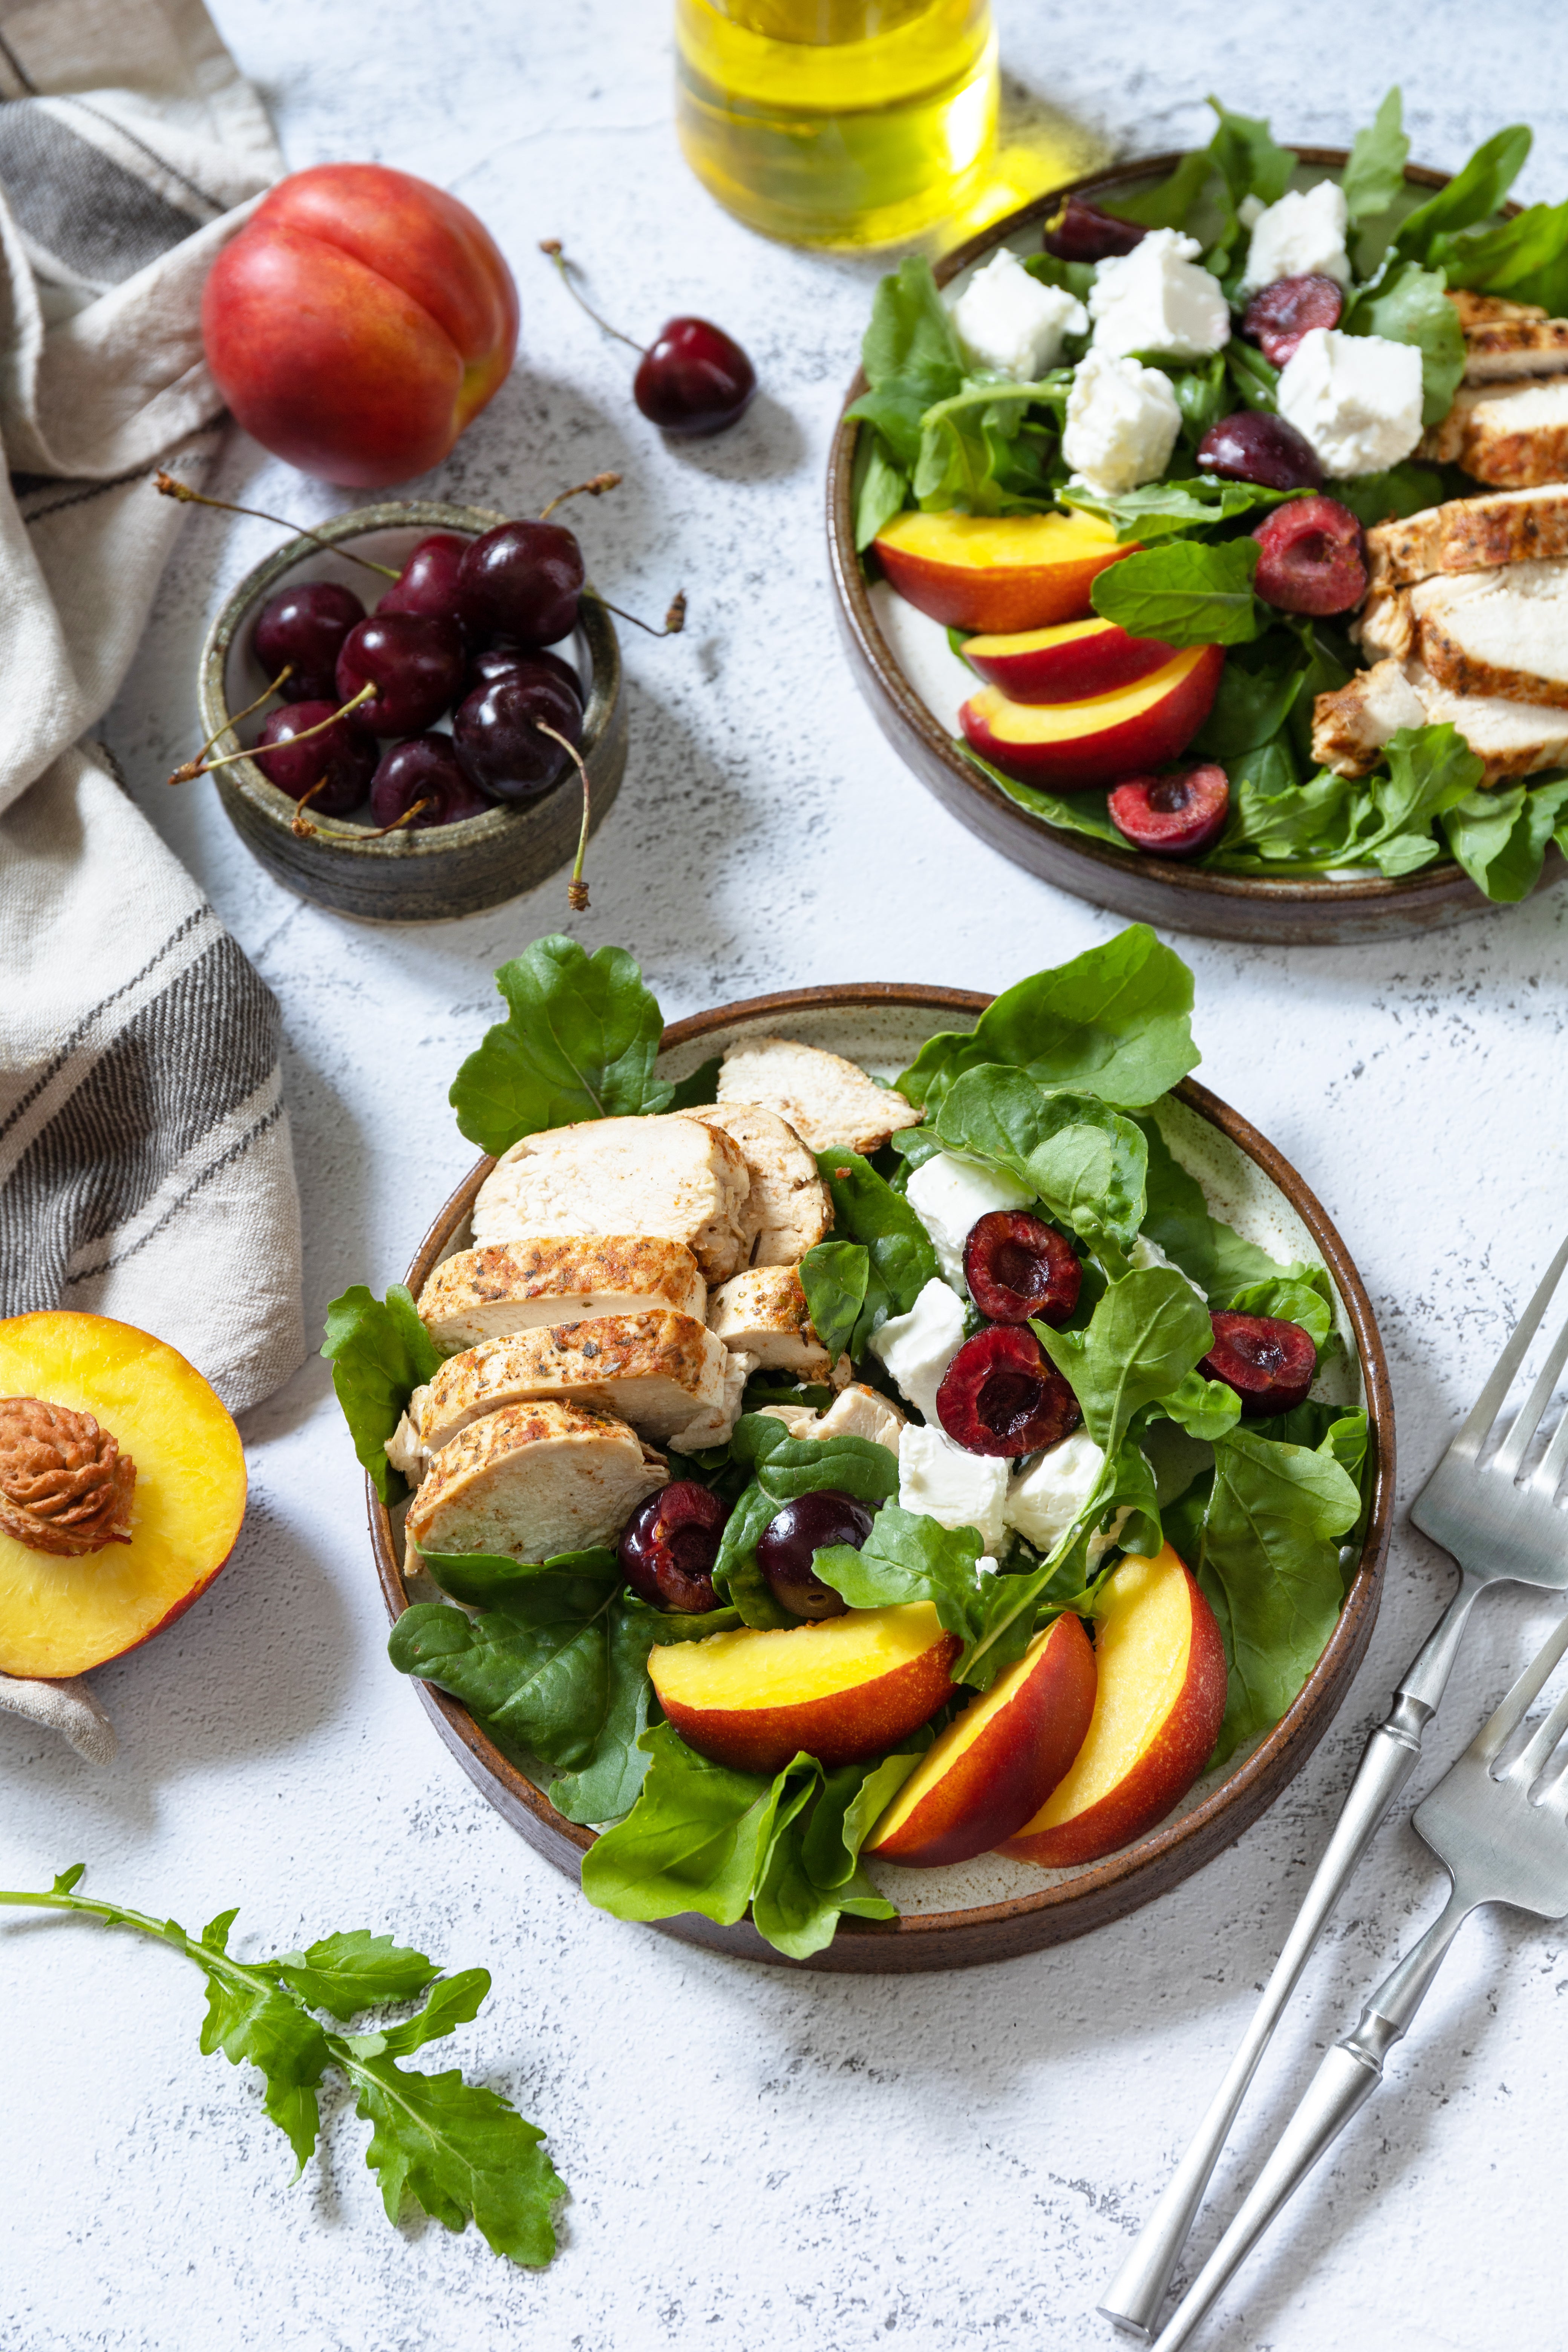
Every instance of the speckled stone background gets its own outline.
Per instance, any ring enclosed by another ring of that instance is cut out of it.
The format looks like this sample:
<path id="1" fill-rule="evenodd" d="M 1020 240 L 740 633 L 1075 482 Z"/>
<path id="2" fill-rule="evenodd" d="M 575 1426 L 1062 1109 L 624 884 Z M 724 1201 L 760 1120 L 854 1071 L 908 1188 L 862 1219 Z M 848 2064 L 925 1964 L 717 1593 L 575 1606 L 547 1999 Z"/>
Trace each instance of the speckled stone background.
<path id="1" fill-rule="evenodd" d="M 0 1875 L 15 1886 L 83 1857 L 100 1888 L 195 1923 L 237 1901 L 241 1949 L 281 1948 L 332 1926 L 373 1923 L 497 1979 L 461 2056 L 542 2124 L 572 2192 L 554 2267 L 527 2275 L 432 2224 L 384 2222 L 352 2114 L 331 2111 L 321 2159 L 298 2187 L 250 2077 L 195 2053 L 201 1988 L 169 1953 L 75 1923 L 10 1922 L 0 1932 L 5 2003 L 4 2259 L 5 2352 L 402 2352 L 720 2346 L 752 2352 L 991 2346 L 1058 2352 L 1102 2340 L 1092 2305 L 1227 2061 L 1372 1720 L 1449 1588 L 1446 1562 L 1402 1527 L 1373 1651 L 1336 1729 L 1274 1812 L 1175 1895 L 1089 1940 L 993 1969 L 904 1980 L 794 1976 L 706 1957 L 595 1914 L 481 1803 L 387 1664 L 357 1472 L 317 1360 L 247 1424 L 254 1496 L 239 1554 L 211 1594 L 167 1637 L 97 1678 L 124 1741 L 110 1775 L 0 1717 Z M 892 977 L 994 988 L 1109 935 L 1115 920 L 1013 871 L 942 814 L 882 744 L 837 655 L 819 513 L 825 454 L 876 268 L 768 247 L 718 213 L 683 168 L 672 133 L 666 0 L 214 2 L 226 38 L 269 98 L 291 163 L 373 155 L 451 185 L 496 229 L 521 282 L 525 339 L 514 377 L 426 489 L 523 512 L 591 469 L 622 468 L 626 487 L 578 518 L 605 593 L 653 613 L 683 583 L 692 604 L 683 641 L 626 643 L 634 748 L 627 784 L 596 845 L 586 938 L 637 949 L 670 1016 L 766 987 Z M 1564 1223 L 1564 891 L 1412 945 L 1273 953 L 1192 940 L 1205 1079 L 1284 1148 L 1324 1201 L 1363 1267 L 1394 1360 L 1404 1493 L 1420 1482 Z M 1568 1947 L 1500 1916 L 1469 1928 L 1379 2098 L 1299 2200 L 1205 2337 L 1218 2352 L 1490 2352 L 1561 2343 Z M 282 1002 L 307 1244 L 307 1321 L 348 1281 L 391 1279 L 470 1154 L 445 1107 L 450 1073 L 494 1013 L 492 965 L 566 917 L 561 885 L 461 925 L 378 930 L 317 913 L 276 888 L 237 845 L 212 796 L 162 782 L 195 742 L 195 658 L 207 615 L 275 532 L 201 514 L 186 527 L 134 674 L 106 730 L 138 799 L 194 869 Z M 1210 88 L 1301 140 L 1341 142 L 1399 79 L 1418 158 L 1451 167 L 1492 127 L 1523 114 L 1539 133 L 1521 194 L 1563 196 L 1568 54 L 1544 0 L 999 4 L 1005 64 L 1071 165 L 1200 137 Z M 1195 2247 L 1203 2252 L 1323 2043 L 1438 1901 L 1440 1874 L 1403 1821 L 1383 1832 L 1256 2091 Z M 571 308 L 534 247 L 553 233 L 582 258 L 605 309 L 637 331 L 692 308 L 718 317 L 753 353 L 765 391 L 738 433 L 687 450 L 664 445 L 630 405 L 626 356 Z M 1547 1603 L 1508 1591 L 1483 1605 L 1419 1786 L 1461 1745 L 1547 1622 Z M 353 501 L 296 479 L 236 436 L 222 467 L 227 488 L 308 520 Z"/>

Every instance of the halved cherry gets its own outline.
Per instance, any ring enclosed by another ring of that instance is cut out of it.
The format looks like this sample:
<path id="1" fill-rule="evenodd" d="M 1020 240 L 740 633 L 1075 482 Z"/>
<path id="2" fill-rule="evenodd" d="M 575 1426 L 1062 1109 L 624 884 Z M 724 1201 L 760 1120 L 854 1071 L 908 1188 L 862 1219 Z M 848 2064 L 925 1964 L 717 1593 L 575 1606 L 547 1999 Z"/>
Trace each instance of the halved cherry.
<path id="1" fill-rule="evenodd" d="M 1112 217 L 1078 196 L 1069 196 L 1042 239 L 1043 250 L 1059 259 L 1094 262 L 1105 257 L 1122 256 L 1131 251 L 1148 233 L 1145 227 Z"/>
<path id="2" fill-rule="evenodd" d="M 1035 1317 L 1055 1327 L 1065 1324 L 1077 1305 L 1081 1283 L 1081 1264 L 1064 1236 L 1043 1220 L 1023 1210 L 1000 1210 L 982 1215 L 966 1237 L 963 1257 L 964 1278 L 977 1309 L 994 1324 L 1024 1324 Z"/>
<path id="3" fill-rule="evenodd" d="M 1343 290 L 1334 279 L 1319 272 L 1278 279 L 1252 298 L 1246 311 L 1241 331 L 1243 337 L 1257 343 L 1275 368 L 1284 368 L 1308 331 L 1321 328 L 1330 330 L 1337 327 L 1343 307 Z"/>
<path id="4" fill-rule="evenodd" d="M 694 1480 L 672 1481 L 641 1505 L 624 1527 L 618 1544 L 619 1566 L 633 1591 L 651 1605 L 679 1613 L 704 1613 L 721 1605 L 710 1578 L 730 1510 L 718 1496 Z"/>
<path id="5" fill-rule="evenodd" d="M 1316 1369 L 1316 1350 L 1311 1336 L 1300 1326 L 1287 1319 L 1222 1311 L 1212 1316 L 1215 1344 L 1198 1368 L 1205 1376 L 1231 1387 L 1241 1398 L 1244 1417 L 1270 1417 L 1289 1412 L 1306 1400 Z"/>
<path id="6" fill-rule="evenodd" d="M 982 1330 L 959 1349 L 939 1387 L 936 1402 L 941 1427 L 962 1447 L 975 1454 L 1011 1458 L 1052 1446 L 1079 1425 L 1083 1416 L 1068 1382 L 1048 1360 L 1037 1336 L 1025 1325 L 997 1324 Z"/>
<path id="7" fill-rule="evenodd" d="M 1277 508 L 1252 533 L 1261 551 L 1254 582 L 1258 595 L 1279 610 L 1311 615 L 1327 615 L 1347 611 L 1361 602 L 1368 584 L 1361 524 L 1352 513 L 1334 499 L 1320 494 Z"/>
<path id="8" fill-rule="evenodd" d="M 1108 811 L 1114 824 L 1132 845 L 1147 854 L 1173 857 L 1193 856 L 1212 845 L 1224 830 L 1229 805 L 1229 784 L 1224 768 L 1206 762 L 1169 773 L 1131 777 L 1116 786 L 1108 796 Z"/>

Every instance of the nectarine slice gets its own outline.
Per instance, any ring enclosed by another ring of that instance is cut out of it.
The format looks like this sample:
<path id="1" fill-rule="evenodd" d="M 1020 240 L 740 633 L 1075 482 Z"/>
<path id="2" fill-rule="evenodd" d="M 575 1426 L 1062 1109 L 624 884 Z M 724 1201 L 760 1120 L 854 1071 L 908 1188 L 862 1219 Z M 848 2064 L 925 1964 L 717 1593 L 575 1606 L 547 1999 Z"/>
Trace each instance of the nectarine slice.
<path id="1" fill-rule="evenodd" d="M 876 536 L 875 549 L 889 582 L 914 607 L 947 625 L 984 632 L 1022 632 L 1089 615 L 1091 581 L 1108 565 L 1139 551 L 1134 544 L 1118 545 L 1112 527 L 1099 518 L 1079 509 L 1065 512 L 984 517 L 949 512 L 900 511 Z"/>
<path id="2" fill-rule="evenodd" d="M 1177 650 L 1159 641 L 1131 636 L 1115 623 L 1100 616 L 1010 635 L 980 635 L 967 640 L 963 656 L 981 677 L 1014 702 L 1052 704 L 1085 700 L 1129 686 L 1165 667 Z"/>
<path id="3" fill-rule="evenodd" d="M 1223 647 L 1209 646 L 1184 649 L 1157 670 L 1131 686 L 1075 702 L 1044 704 L 1014 702 L 988 685 L 963 704 L 961 723 L 965 740 L 984 759 L 1020 781 L 1056 792 L 1087 789 L 1158 766 L 1183 751 L 1212 709 L 1224 664 Z"/>
<path id="4" fill-rule="evenodd" d="M 89 1415 L 136 1465 L 129 1513 L 130 1541 L 109 1539 L 100 1549 L 66 1557 L 0 1531 L 0 1672 L 23 1678 L 57 1679 L 73 1676 L 139 1645 L 183 1613 L 216 1575 L 232 1550 L 245 1511 L 247 1472 L 235 1423 L 204 1378 L 174 1349 L 133 1327 L 107 1318 L 71 1312 L 38 1312 L 0 1322 L 0 1400 L 37 1399 L 74 1415 Z M 39 1459 L 0 1445 L 0 1480 L 14 1503 L 23 1500 Z"/>
<path id="5" fill-rule="evenodd" d="M 957 1635 L 943 1633 L 932 1604 L 921 1602 L 862 1611 L 778 1631 L 743 1629 L 653 1649 L 648 1671 L 664 1713 L 690 1747 L 717 1762 L 742 1770 L 774 1773 L 803 1750 L 830 1768 L 879 1755 L 928 1719 L 952 1692 L 948 1670 L 963 1645 Z"/>
<path id="6" fill-rule="evenodd" d="M 1096 1688 L 1096 1657 L 1079 1618 L 1065 1614 L 1037 1636 L 1022 1658 L 943 1730 L 880 1820 L 865 1849 L 887 1862 L 931 1867 L 967 1860 L 995 1846 L 1035 1815 L 1074 1761 L 1091 1721 Z"/>
<path id="7" fill-rule="evenodd" d="M 1226 1672 L 1222 1637 L 1214 1613 L 1184 1564 L 1168 1543 L 1153 1560 L 1129 1556 L 1102 1587 L 1096 1612 L 1098 1684 L 1093 1715 L 1082 1748 L 1046 1803 L 1000 1850 L 1016 1857 L 1051 1867 L 1092 1862 L 1131 1842 L 1165 1817 L 1200 1775 L 1215 1742 L 1225 1711 Z"/>

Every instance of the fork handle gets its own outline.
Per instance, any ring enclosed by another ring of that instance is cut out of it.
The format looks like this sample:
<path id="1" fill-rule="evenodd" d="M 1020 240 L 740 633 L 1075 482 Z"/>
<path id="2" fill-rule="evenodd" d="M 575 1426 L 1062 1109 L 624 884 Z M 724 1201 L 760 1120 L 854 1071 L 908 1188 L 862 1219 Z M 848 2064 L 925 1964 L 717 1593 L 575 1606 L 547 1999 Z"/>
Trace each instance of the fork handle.
<path id="1" fill-rule="evenodd" d="M 1402 1681 L 1389 1717 L 1373 1730 L 1326 1849 L 1240 2045 L 1197 2131 L 1099 2305 L 1100 2313 L 1126 2333 L 1148 2341 L 1215 2164 L 1264 2052 L 1326 1922 L 1377 1828 L 1416 1767 L 1424 1729 L 1436 1712 L 1480 1582 L 1466 1571 L 1450 1604 Z"/>
<path id="2" fill-rule="evenodd" d="M 1314 2079 L 1215 2252 L 1159 2337 L 1152 2352 L 1180 2352 L 1246 2257 L 1298 2187 L 1381 2082 L 1386 2055 L 1407 2031 L 1457 1933 L 1477 1904 L 1455 1892 L 1435 1924 L 1370 1998 L 1355 2028 L 1328 2051 Z"/>

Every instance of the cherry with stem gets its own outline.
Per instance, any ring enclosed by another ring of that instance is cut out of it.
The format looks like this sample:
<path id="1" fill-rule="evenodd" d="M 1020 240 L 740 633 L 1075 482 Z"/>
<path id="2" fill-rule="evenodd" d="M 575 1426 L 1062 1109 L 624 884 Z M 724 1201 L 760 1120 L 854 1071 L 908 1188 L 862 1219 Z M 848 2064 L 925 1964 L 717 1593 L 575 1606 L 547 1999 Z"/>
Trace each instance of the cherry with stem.
<path id="1" fill-rule="evenodd" d="M 167 779 L 168 784 L 174 785 L 188 782 L 238 760 L 252 757 L 253 752 L 244 748 L 224 754 L 215 760 L 207 760 L 205 753 L 216 735 L 195 760 L 186 762 L 173 772 Z M 292 740 L 298 742 L 325 732 L 341 719 L 348 717 L 374 696 L 377 688 L 371 681 L 328 718 L 300 732 Z M 236 722 L 231 719 L 217 731 L 221 734 Z M 243 718 L 247 713 L 242 712 L 237 716 Z"/>
<path id="2" fill-rule="evenodd" d="M 688 315 L 668 320 L 646 349 L 602 317 L 579 290 L 559 239 L 541 240 L 541 250 L 552 259 L 568 292 L 601 330 L 640 353 L 632 391 L 638 411 L 667 434 L 682 436 L 710 435 L 738 423 L 757 389 L 756 373 L 748 355 L 735 341 L 710 320 Z"/>

